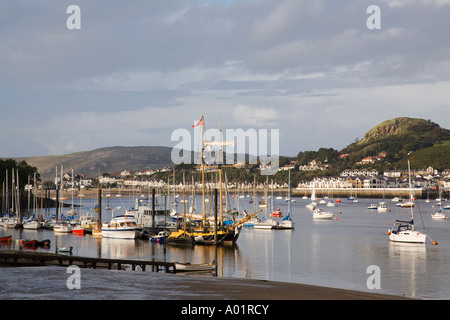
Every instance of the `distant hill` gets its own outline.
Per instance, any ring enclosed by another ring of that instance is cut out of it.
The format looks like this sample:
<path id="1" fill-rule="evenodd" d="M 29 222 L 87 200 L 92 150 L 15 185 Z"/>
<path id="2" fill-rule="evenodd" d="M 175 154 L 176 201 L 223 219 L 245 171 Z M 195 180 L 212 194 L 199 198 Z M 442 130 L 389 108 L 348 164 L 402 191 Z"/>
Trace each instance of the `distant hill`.
<path id="1" fill-rule="evenodd" d="M 116 147 L 107 147 L 89 151 L 79 152 L 71 154 L 52 156 L 48 156 L 21 158 L 15 160 L 24 160 L 31 166 L 37 167 L 42 178 L 46 179 L 55 176 L 55 167 L 63 165 L 65 172 L 69 172 L 73 168 L 75 174 L 85 174 L 89 176 L 97 176 L 99 168 L 101 173 L 111 173 L 121 171 L 125 169 L 131 170 L 148 169 L 155 169 L 170 165 L 173 165 L 171 158 L 172 147 L 151 146 L 125 147 L 118 146 Z"/>
<path id="2" fill-rule="evenodd" d="M 374 165 L 378 169 L 405 169 L 408 152 L 413 151 L 410 157 L 412 167 L 417 169 L 431 167 L 441 170 L 450 168 L 450 131 L 429 120 L 401 117 L 383 122 L 368 131 L 360 141 L 352 143 L 340 151 L 323 148 L 316 152 L 312 151 L 300 152 L 296 159 L 302 160 L 300 164 L 305 164 L 314 159 L 324 162 L 326 160 L 332 169 L 328 174 L 333 174 L 348 168 L 356 167 L 359 161 L 368 156 L 375 156 L 386 151 L 386 157 Z M 99 168 L 101 173 L 112 173 L 124 170 L 155 169 L 173 165 L 171 158 L 172 148 L 158 146 L 118 147 L 110 147 L 64 155 L 21 158 L 17 158 L 18 161 L 25 160 L 30 166 L 37 167 L 42 178 L 46 179 L 55 177 L 55 167 L 63 164 L 65 172 L 69 172 L 73 167 L 75 174 L 86 174 L 90 176 L 97 176 Z M 299 179 L 311 178 L 317 174 L 313 171 L 304 176 L 299 177 Z M 348 157 L 340 158 L 342 154 L 348 154 Z M 300 175 L 306 173 L 296 172 Z M 249 156 L 245 155 L 247 161 Z"/>
<path id="3" fill-rule="evenodd" d="M 442 128 L 437 124 L 429 120 L 401 117 L 383 122 L 368 131 L 360 141 L 351 144 L 340 152 L 343 153 L 348 153 L 351 161 L 360 161 L 363 157 L 374 156 L 382 152 L 386 152 L 386 157 L 383 162 L 399 168 L 405 166 L 408 153 L 411 152 L 411 165 L 416 168 L 425 168 L 429 166 L 439 169 L 445 169 L 450 168 L 450 130 Z"/>

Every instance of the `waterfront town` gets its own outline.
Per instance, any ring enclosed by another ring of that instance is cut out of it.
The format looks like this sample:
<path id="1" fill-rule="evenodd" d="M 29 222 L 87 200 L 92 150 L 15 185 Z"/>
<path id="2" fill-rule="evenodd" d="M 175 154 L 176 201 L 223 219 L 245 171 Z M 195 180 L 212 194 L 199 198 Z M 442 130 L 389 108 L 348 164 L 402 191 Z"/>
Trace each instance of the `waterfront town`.
<path id="1" fill-rule="evenodd" d="M 338 176 L 319 176 L 309 181 L 301 181 L 296 185 L 292 185 L 293 194 L 310 194 L 312 189 L 321 190 L 346 190 L 363 189 L 370 190 L 377 189 L 381 195 L 382 190 L 408 189 L 408 170 L 391 170 L 380 172 L 374 169 L 346 169 Z M 118 190 L 142 189 L 161 188 L 173 187 L 173 182 L 164 178 L 156 179 L 157 173 L 166 173 L 169 177 L 173 171 L 172 167 L 166 166 L 160 169 L 134 170 L 124 170 L 110 174 L 105 174 L 99 177 L 89 177 L 83 174 L 73 175 L 73 186 L 78 190 L 96 188 L 99 178 L 101 187 L 112 188 Z M 435 194 L 450 192 L 450 169 L 439 171 L 429 166 L 427 169 L 411 170 L 412 185 L 415 190 L 422 191 L 422 196 L 431 193 Z M 299 166 L 294 162 L 279 168 L 279 172 L 296 170 L 304 171 L 325 170 L 326 167 L 314 159 L 306 166 Z M 253 183 L 229 181 L 225 187 L 231 191 L 235 189 L 245 192 L 251 192 Z M 269 177 L 270 184 L 267 188 L 277 190 L 287 190 L 288 183 L 274 177 Z M 72 185 L 72 177 L 68 172 L 62 176 L 64 186 L 69 192 Z M 201 189 L 201 181 L 185 181 L 190 188 L 193 184 L 196 188 Z M 254 188 L 260 191 L 264 189 L 264 182 L 258 182 Z M 182 181 L 176 181 L 176 188 L 182 186 Z M 60 177 L 56 181 L 60 184 Z M 215 183 L 211 182 L 210 187 Z"/>

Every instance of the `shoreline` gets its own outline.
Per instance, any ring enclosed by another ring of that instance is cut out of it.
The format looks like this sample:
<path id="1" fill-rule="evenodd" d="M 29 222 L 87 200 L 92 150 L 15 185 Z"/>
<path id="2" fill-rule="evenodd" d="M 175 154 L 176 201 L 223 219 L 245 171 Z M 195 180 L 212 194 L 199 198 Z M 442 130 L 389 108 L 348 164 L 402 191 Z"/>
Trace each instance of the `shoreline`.
<path id="1" fill-rule="evenodd" d="M 213 285 L 215 294 L 220 294 L 222 300 L 232 300 L 414 300 L 416 299 L 399 296 L 344 289 L 304 284 L 266 280 L 225 278 L 208 278 L 208 279 L 189 276 L 185 276 L 188 277 L 182 284 L 183 291 L 189 291 L 190 293 L 199 294 L 198 299 L 206 299 L 200 294 L 209 292 Z M 183 275 L 168 275 L 172 277 L 186 277 Z M 182 299 L 184 292 L 180 292 L 178 298 Z"/>
<path id="2" fill-rule="evenodd" d="M 27 284 L 28 288 L 40 291 L 36 299 L 46 295 L 46 299 L 85 299 L 84 293 L 89 292 L 92 300 L 102 300 L 106 294 L 110 300 L 116 300 L 123 299 L 123 295 L 129 292 L 133 292 L 133 299 L 142 300 L 170 300 L 187 301 L 191 300 L 200 301 L 218 301 L 237 300 L 246 301 L 255 300 L 262 301 L 337 300 L 418 300 L 413 298 L 394 295 L 304 284 L 266 280 L 227 278 L 182 274 L 171 274 L 155 272 L 146 272 L 125 270 L 91 269 L 81 268 L 82 290 L 67 290 L 68 297 L 58 295 L 53 296 L 55 288 L 41 283 L 32 285 Z M 52 277 L 56 276 L 66 278 L 66 268 L 59 266 L 18 266 L 16 267 L 0 267 L 4 276 L 10 272 L 17 274 L 18 270 L 25 268 L 27 273 L 31 276 L 44 273 L 49 268 L 53 269 Z M 21 292 L 22 288 L 12 287 L 14 300 L 21 299 L 21 294 L 27 294 L 27 300 L 31 297 L 25 292 Z M 153 288 L 156 281 L 159 287 L 164 289 L 157 292 L 145 290 L 148 288 Z M 110 287 L 111 271 L 114 275 L 115 287 Z M 93 295 L 92 286 L 99 292 Z M 118 291 L 117 287 L 123 288 Z"/>
<path id="3" fill-rule="evenodd" d="M 336 188 L 332 189 L 326 188 L 315 188 L 316 196 L 318 199 L 328 196 L 331 198 L 346 198 L 351 195 L 357 196 L 359 198 L 387 198 L 386 201 L 395 197 L 400 197 L 404 199 L 409 198 L 410 192 L 409 188 L 388 188 L 384 189 L 380 188 Z M 142 196 L 151 198 L 152 189 L 112 188 L 107 189 L 102 189 L 102 199 L 107 199 L 107 193 L 112 198 L 126 197 L 133 196 L 137 197 Z M 419 188 L 413 189 L 414 196 L 418 199 L 426 199 L 428 195 L 433 200 L 437 195 L 436 190 L 428 194 L 425 189 Z M 292 196 L 296 197 L 311 196 L 312 189 L 298 188 L 291 189 Z M 83 198 L 96 198 L 98 194 L 98 190 L 94 188 L 82 191 Z M 274 197 L 281 196 L 284 198 L 289 190 L 286 188 L 274 190 Z M 71 191 L 64 191 L 64 197 L 66 202 L 71 200 Z M 160 188 L 156 188 L 157 196 L 161 196 L 168 189 Z M 239 194 L 252 194 L 254 191 L 241 190 Z M 229 189 L 230 198 L 235 195 L 235 189 Z M 50 190 L 50 198 L 55 197 L 55 190 Z M 193 191 L 187 186 L 186 193 L 190 195 Z M 202 194 L 202 190 L 195 190 L 194 193 L 198 195 Z M 176 194 L 181 196 L 182 190 L 177 189 Z M 258 194 L 265 193 L 262 189 L 255 192 Z M 79 198 L 77 190 L 77 195 L 73 196 L 75 200 Z M 171 190 L 170 197 L 173 197 L 173 190 Z M 37 197 L 41 196 L 38 193 Z"/>

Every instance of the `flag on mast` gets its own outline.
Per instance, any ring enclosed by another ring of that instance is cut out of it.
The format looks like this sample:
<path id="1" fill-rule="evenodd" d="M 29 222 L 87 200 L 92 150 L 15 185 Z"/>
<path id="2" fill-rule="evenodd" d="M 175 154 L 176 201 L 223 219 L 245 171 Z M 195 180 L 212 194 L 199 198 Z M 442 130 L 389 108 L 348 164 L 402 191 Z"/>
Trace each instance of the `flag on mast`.
<path id="1" fill-rule="evenodd" d="M 203 125 L 203 115 L 199 122 L 195 125 L 192 125 L 192 128 Z"/>

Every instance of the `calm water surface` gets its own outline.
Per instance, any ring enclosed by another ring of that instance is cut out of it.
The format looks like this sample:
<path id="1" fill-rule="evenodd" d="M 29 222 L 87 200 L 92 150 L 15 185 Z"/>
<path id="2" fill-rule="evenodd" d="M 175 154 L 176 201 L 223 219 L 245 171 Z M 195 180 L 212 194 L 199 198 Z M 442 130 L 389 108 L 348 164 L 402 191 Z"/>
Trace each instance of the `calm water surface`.
<path id="1" fill-rule="evenodd" d="M 366 208 L 371 204 L 379 201 L 372 199 L 360 199 L 358 204 L 344 199 L 335 209 L 321 205 L 325 210 L 334 212 L 337 220 L 325 221 L 314 221 L 310 210 L 305 207 L 307 200 L 297 198 L 292 209 L 296 226 L 295 230 L 264 230 L 242 229 L 236 246 L 215 248 L 211 246 L 177 247 L 167 246 L 167 250 L 164 254 L 164 246 L 140 240 L 122 240 L 95 238 L 90 235 L 80 236 L 69 234 L 55 234 L 49 230 L 29 231 L 19 231 L 0 228 L 0 236 L 11 234 L 15 239 L 52 239 L 50 251 L 54 251 L 55 246 L 74 246 L 73 255 L 109 258 L 148 259 L 197 263 L 219 261 L 219 277 L 245 278 L 300 283 L 399 295 L 403 293 L 407 296 L 428 299 L 450 299 L 450 222 L 446 220 L 435 220 L 431 218 L 432 204 L 420 200 L 419 207 L 424 223 L 430 237 L 439 242 L 438 246 L 431 245 L 431 240 L 424 245 L 391 243 L 386 233 L 396 219 L 408 219 L 409 210 L 397 208 L 391 203 L 391 212 L 381 213 Z M 369 276 L 366 269 L 372 265 L 379 266 L 381 273 L 381 290 L 369 290 L 366 283 Z M 127 198 L 112 199 L 112 206 L 128 207 L 130 202 Z M 85 199 L 83 203 L 83 209 L 88 212 L 94 205 L 94 200 Z M 20 273 L 12 270 L 8 277 L 9 283 L 14 283 L 15 275 L 20 282 Z M 287 213 L 287 205 L 284 201 L 278 200 L 277 206 Z M 419 217 L 419 209 L 415 209 L 416 224 L 421 228 L 422 224 Z M 1 246 L 1 249 L 20 249 L 17 242 L 10 246 Z M 111 211 L 103 211 L 103 221 L 111 219 Z M 252 211 L 247 199 L 242 203 L 248 212 Z M 114 215 L 122 213 L 116 208 Z"/>

